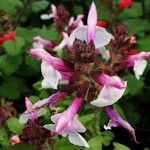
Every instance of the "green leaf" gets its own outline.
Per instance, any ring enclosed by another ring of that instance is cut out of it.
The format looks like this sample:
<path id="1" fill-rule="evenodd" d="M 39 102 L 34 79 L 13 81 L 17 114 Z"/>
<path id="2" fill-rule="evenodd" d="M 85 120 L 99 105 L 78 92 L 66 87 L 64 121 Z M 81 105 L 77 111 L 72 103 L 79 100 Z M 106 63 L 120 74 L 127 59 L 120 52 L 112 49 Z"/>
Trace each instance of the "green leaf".
<path id="1" fill-rule="evenodd" d="M 53 41 L 60 41 L 62 39 L 59 32 L 57 31 L 56 27 L 52 25 L 53 26 L 48 27 L 50 28 L 43 27 L 42 29 L 38 28 L 31 28 L 33 29 L 27 28 L 17 27 L 16 32 L 17 30 L 17 35 L 18 35 L 24 38 L 26 41 L 27 42 L 31 44 L 33 43 L 33 37 L 38 36 L 40 36 L 45 39 Z"/>
<path id="2" fill-rule="evenodd" d="M 16 99 L 20 97 L 22 93 L 24 93 L 28 91 L 28 88 L 25 83 L 24 80 L 17 78 L 8 78 L 1 84 L 0 89 L 0 95 L 4 97 L 12 100 Z"/>
<path id="3" fill-rule="evenodd" d="M 5 129 L 4 128 L 0 128 L 0 144 L 4 146 L 9 145 L 9 141 L 7 133 Z"/>
<path id="4" fill-rule="evenodd" d="M 122 108 L 117 104 L 112 105 L 114 106 L 114 108 L 121 117 L 125 119 L 126 118 Z"/>
<path id="5" fill-rule="evenodd" d="M 19 98 L 20 94 L 17 87 L 16 88 L 16 84 L 11 82 L 10 83 L 8 82 L 4 82 L 0 87 L 0 95 L 6 98 L 10 99 L 14 99 Z"/>
<path id="6" fill-rule="evenodd" d="M 25 63 L 30 71 L 31 74 L 32 72 L 35 73 L 39 73 L 40 71 L 40 65 L 41 61 L 36 59 L 31 56 L 27 55 L 26 57 L 25 55 Z"/>
<path id="7" fill-rule="evenodd" d="M 73 13 L 77 16 L 78 14 L 82 14 L 83 12 L 83 7 L 75 5 L 73 9 Z"/>
<path id="8" fill-rule="evenodd" d="M 129 18 L 136 18 L 142 16 L 142 10 L 141 3 L 137 2 L 134 2 L 131 8 L 127 9 L 124 10 L 119 17 L 119 19 L 126 20 Z"/>
<path id="9" fill-rule="evenodd" d="M 39 32 L 39 36 L 40 36 L 45 39 L 53 41 L 60 41 L 62 39 L 59 32 L 57 31 L 56 27 L 52 25 L 50 28 L 42 28 Z"/>
<path id="10" fill-rule="evenodd" d="M 56 142 L 57 140 L 56 146 L 56 150 L 78 150 L 76 149 L 81 150 L 82 149 L 83 150 L 83 148 L 82 148 L 78 146 L 76 146 L 70 143 L 67 138 L 58 139 L 57 137 Z"/>
<path id="11" fill-rule="evenodd" d="M 125 120 L 128 120 L 131 124 L 135 125 L 139 123 L 141 118 L 141 117 L 138 111 L 136 110 L 138 110 L 135 105 L 132 104 L 128 102 L 127 102 L 123 104 L 123 109 L 124 109 L 125 115 L 127 119 Z M 125 112 L 126 108 L 128 108 L 128 111 L 126 111 Z"/>
<path id="12" fill-rule="evenodd" d="M 149 36 L 142 38 L 138 40 L 137 44 L 137 48 L 141 50 L 148 51 L 150 50 L 150 41 L 149 43 L 150 39 L 150 36 Z"/>
<path id="13" fill-rule="evenodd" d="M 45 0 L 40 0 L 42 1 L 37 1 L 33 2 L 31 8 L 32 6 L 32 11 L 37 13 L 38 12 L 39 12 L 46 9 L 48 7 L 49 3 L 49 2 Z"/>
<path id="14" fill-rule="evenodd" d="M 41 81 L 39 81 L 33 84 L 33 88 L 38 91 L 44 90 L 43 89 L 41 85 Z"/>
<path id="15" fill-rule="evenodd" d="M 114 150 L 132 150 L 130 148 L 122 144 L 115 142 L 113 142 L 114 148 Z"/>
<path id="16" fill-rule="evenodd" d="M 92 121 L 93 118 L 93 114 L 87 114 L 85 115 L 84 115 L 80 117 L 80 121 L 84 124 L 87 124 Z"/>
<path id="17" fill-rule="evenodd" d="M 2 56 L 0 56 L 0 68 L 2 71 L 3 72 L 7 75 L 11 75 L 12 73 L 16 72 L 16 71 L 21 63 L 22 61 L 22 56 L 11 56 L 7 54 L 6 54 Z"/>
<path id="18" fill-rule="evenodd" d="M 115 135 L 110 131 L 105 131 L 101 133 L 102 137 L 102 141 L 105 146 L 111 145 L 110 144 L 110 142 L 114 139 Z"/>
<path id="19" fill-rule="evenodd" d="M 123 22 L 128 28 L 130 32 L 130 34 L 140 34 L 140 32 L 150 31 L 149 25 L 150 27 L 150 22 L 148 20 L 140 19 L 130 19 L 128 20 Z"/>
<path id="20" fill-rule="evenodd" d="M 96 136 L 98 137 L 95 137 L 89 140 L 88 142 L 90 146 L 91 147 L 87 149 L 90 150 L 102 150 L 102 140 L 101 136 Z"/>
<path id="21" fill-rule="evenodd" d="M 29 99 L 33 102 L 31 103 L 35 103 L 41 99 L 37 96 L 32 95 L 32 96 L 29 97 Z"/>
<path id="22" fill-rule="evenodd" d="M 7 121 L 7 125 L 10 130 L 15 134 L 17 134 L 21 132 L 21 131 L 24 127 L 24 125 L 20 124 L 18 119 L 13 117 L 11 119 L 10 117 Z"/>
<path id="23" fill-rule="evenodd" d="M 0 9 L 5 11 L 7 13 L 11 15 L 15 14 L 17 11 L 17 10 L 22 8 L 23 6 L 23 4 L 21 0 L 0 0 Z"/>
<path id="24" fill-rule="evenodd" d="M 16 36 L 14 41 L 11 40 L 10 42 L 10 40 L 5 42 L 3 45 L 3 47 L 8 54 L 14 56 L 20 54 L 22 51 L 23 46 L 24 48 L 25 43 L 24 39 L 22 37 Z"/>
<path id="25" fill-rule="evenodd" d="M 3 149 L 6 150 L 35 150 L 37 149 L 30 145 L 20 144 L 16 144 L 18 145 L 10 146 Z"/>
<path id="26" fill-rule="evenodd" d="M 137 80 L 134 76 L 130 75 L 128 75 L 123 78 L 126 80 L 127 80 L 127 88 L 128 92 L 132 95 L 136 95 L 137 93 L 141 92 L 142 88 L 143 88 L 144 84 L 143 78 L 140 78 L 140 80 Z"/>

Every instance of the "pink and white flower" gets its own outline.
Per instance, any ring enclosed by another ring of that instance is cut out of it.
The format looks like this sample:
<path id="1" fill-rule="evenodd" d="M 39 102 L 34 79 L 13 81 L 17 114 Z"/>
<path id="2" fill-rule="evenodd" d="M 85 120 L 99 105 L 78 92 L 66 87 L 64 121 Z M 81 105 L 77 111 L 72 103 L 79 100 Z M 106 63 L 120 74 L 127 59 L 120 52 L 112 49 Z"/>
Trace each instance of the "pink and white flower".
<path id="1" fill-rule="evenodd" d="M 110 76 L 106 74 L 102 74 L 96 77 L 97 82 L 103 86 L 99 94 L 97 99 L 91 102 L 92 105 L 99 107 L 103 107 L 108 106 L 113 104 L 120 99 L 123 95 L 123 94 L 125 91 L 127 84 L 127 82 L 122 80 L 122 79 L 117 76 Z"/>
<path id="2" fill-rule="evenodd" d="M 72 30 L 79 26 L 83 26 L 83 24 L 82 20 L 84 16 L 85 15 L 80 14 L 80 16 L 79 14 L 75 20 L 74 17 L 71 17 L 69 21 L 67 26 L 65 27 L 64 31 L 67 31 L 70 27 Z M 52 3 L 51 8 L 52 13 L 48 14 L 42 14 L 41 17 L 42 20 L 48 20 L 52 18 L 57 19 L 58 16 L 56 15 L 58 14 L 56 6 L 53 4 Z"/>
<path id="3" fill-rule="evenodd" d="M 48 88 L 50 87 L 56 89 L 59 83 L 63 80 L 68 80 L 72 75 L 72 64 L 60 58 L 57 58 L 51 55 L 43 49 L 31 49 L 29 53 L 34 56 L 38 58 L 42 59 L 41 70 L 44 78 L 42 82 L 42 87 L 44 88 Z"/>
<path id="4" fill-rule="evenodd" d="M 53 67 L 46 62 L 43 61 L 41 64 L 41 68 L 42 74 L 44 78 L 42 81 L 42 87 L 46 89 L 46 88 L 50 88 L 57 89 L 57 87 L 59 83 L 62 78 L 62 76 L 57 70 L 53 69 Z"/>
<path id="5" fill-rule="evenodd" d="M 21 124 L 25 124 L 30 118 L 33 122 L 34 121 L 37 119 L 39 119 L 37 118 L 45 114 L 46 114 L 46 110 L 43 108 L 35 109 L 34 110 L 33 105 L 30 100 L 26 97 L 25 99 L 25 103 L 27 110 L 20 116 L 19 121 Z"/>
<path id="6" fill-rule="evenodd" d="M 97 16 L 96 7 L 94 3 L 92 3 L 88 16 L 87 22 L 87 26 L 85 26 L 77 27 L 71 34 L 69 38 L 69 43 L 72 44 L 73 44 L 73 43 L 75 39 L 76 38 L 81 40 L 85 40 L 88 44 L 91 40 L 94 42 L 96 48 L 100 48 L 103 47 L 108 44 L 113 37 L 110 33 L 107 32 L 105 28 L 96 26 L 97 22 Z"/>
<path id="7" fill-rule="evenodd" d="M 128 131 L 132 136 L 135 142 L 137 142 L 135 134 L 135 131 L 133 127 L 126 121 L 120 117 L 118 113 L 114 110 L 112 106 L 107 106 L 106 108 L 105 106 L 105 111 L 106 111 L 110 119 L 108 125 L 103 127 L 106 129 L 107 131 L 107 129 L 111 129 L 112 127 L 116 127 L 120 126 L 128 130 Z"/>
<path id="8" fill-rule="evenodd" d="M 34 104 L 32 104 L 30 100 L 26 97 L 25 99 L 25 103 L 27 110 L 20 116 L 19 121 L 21 124 L 25 124 L 30 118 L 33 121 L 37 119 L 39 119 L 37 118 L 46 114 L 46 109 L 42 108 L 44 105 L 48 104 L 49 106 L 53 105 L 56 101 L 59 101 L 59 99 L 63 98 L 68 95 L 68 92 L 61 92 L 59 91 L 55 93 L 47 98 L 40 100 Z"/>
<path id="9" fill-rule="evenodd" d="M 18 135 L 15 135 L 10 138 L 10 143 L 13 145 L 17 144 L 21 142 Z"/>
<path id="10" fill-rule="evenodd" d="M 42 20 L 46 20 L 57 17 L 57 9 L 55 5 L 53 4 L 52 3 L 51 8 L 52 13 L 48 14 L 43 14 L 40 16 Z"/>
<path id="11" fill-rule="evenodd" d="M 63 40 L 56 46 L 55 46 L 53 50 L 56 51 L 58 51 L 64 48 L 68 43 L 69 38 L 67 33 L 63 32 L 62 31 Z"/>
<path id="12" fill-rule="evenodd" d="M 90 147 L 86 141 L 78 132 L 82 132 L 81 133 L 86 131 L 85 127 L 82 125 L 80 121 L 76 118 L 76 114 L 79 108 L 83 102 L 83 99 L 81 98 L 75 98 L 67 109 L 62 113 L 57 114 L 51 117 L 52 122 L 54 122 L 54 124 L 52 124 L 44 125 L 45 128 L 49 130 L 50 130 L 56 134 L 59 134 L 65 137 L 68 135 L 69 141 L 73 144 L 80 146 Z"/>
<path id="13" fill-rule="evenodd" d="M 140 52 L 140 53 L 132 55 L 129 55 L 127 59 L 125 65 L 128 67 L 132 67 L 133 65 L 134 74 L 135 72 L 135 77 L 139 80 L 140 77 L 143 73 L 147 65 L 147 61 L 144 59 L 149 58 L 150 58 L 150 52 Z"/>
<path id="14" fill-rule="evenodd" d="M 40 49 L 48 48 L 49 49 L 54 48 L 54 43 L 48 40 L 46 40 L 40 37 L 41 36 L 37 36 L 32 39 L 34 40 L 33 47 L 36 48 L 42 48 Z"/>
<path id="15" fill-rule="evenodd" d="M 49 64 L 45 61 L 42 61 L 41 66 L 41 71 L 44 78 L 42 81 L 42 87 L 45 88 L 50 88 L 57 89 L 58 84 L 61 82 L 63 83 L 64 79 L 63 81 L 61 74 Z M 54 43 L 50 41 L 42 39 L 42 38 L 38 36 L 34 37 L 34 41 L 33 46 L 35 48 L 42 49 L 40 50 L 46 51 L 43 49 L 47 48 L 51 48 L 49 49 L 53 48 L 56 52 L 57 51 L 61 49 L 66 45 L 67 39 L 65 32 L 64 34 L 63 32 L 64 38 L 60 44 L 56 46 L 54 46 Z"/>

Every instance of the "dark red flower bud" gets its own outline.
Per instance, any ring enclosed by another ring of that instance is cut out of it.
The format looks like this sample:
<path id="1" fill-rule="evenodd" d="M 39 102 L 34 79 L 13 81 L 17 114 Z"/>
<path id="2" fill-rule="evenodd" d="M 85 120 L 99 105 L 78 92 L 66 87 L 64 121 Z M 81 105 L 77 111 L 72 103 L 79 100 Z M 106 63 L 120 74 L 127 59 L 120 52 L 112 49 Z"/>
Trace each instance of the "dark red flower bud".
<path id="1" fill-rule="evenodd" d="M 139 53 L 139 50 L 135 49 L 131 49 L 128 54 L 130 55 L 134 55 Z"/>
<path id="2" fill-rule="evenodd" d="M 119 4 L 118 5 L 119 9 L 121 9 L 122 10 L 131 6 L 133 2 L 132 0 L 120 0 Z"/>
<path id="3" fill-rule="evenodd" d="M 96 23 L 97 26 L 106 28 L 108 25 L 108 21 L 105 20 L 104 20 L 97 21 L 97 25 Z"/>

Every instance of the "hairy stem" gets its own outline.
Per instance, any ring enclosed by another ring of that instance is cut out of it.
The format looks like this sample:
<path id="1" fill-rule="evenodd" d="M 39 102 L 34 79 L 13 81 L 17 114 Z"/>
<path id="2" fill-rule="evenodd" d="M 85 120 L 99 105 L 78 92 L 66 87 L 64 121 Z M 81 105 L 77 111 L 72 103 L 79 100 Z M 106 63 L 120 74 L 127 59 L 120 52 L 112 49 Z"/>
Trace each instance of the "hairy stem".
<path id="1" fill-rule="evenodd" d="M 93 107 L 94 114 L 93 117 L 93 136 L 101 135 L 100 134 L 100 122 L 101 116 L 102 108 Z"/>

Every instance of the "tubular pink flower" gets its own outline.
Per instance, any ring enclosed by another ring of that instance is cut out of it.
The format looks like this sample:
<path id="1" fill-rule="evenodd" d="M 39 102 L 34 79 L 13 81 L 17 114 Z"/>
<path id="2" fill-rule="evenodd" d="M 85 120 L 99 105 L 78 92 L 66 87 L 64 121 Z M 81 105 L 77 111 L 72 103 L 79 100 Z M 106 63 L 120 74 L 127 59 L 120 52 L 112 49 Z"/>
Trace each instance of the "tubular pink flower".
<path id="1" fill-rule="evenodd" d="M 60 43 L 61 44 L 57 44 L 59 45 L 55 46 L 53 50 L 56 51 L 58 51 L 62 49 L 67 45 L 69 45 L 69 38 L 67 33 L 63 32 L 62 33 L 63 39 Z"/>
<path id="2" fill-rule="evenodd" d="M 59 91 L 55 93 L 50 96 L 49 97 L 42 100 L 40 100 L 33 105 L 33 109 L 39 108 L 47 104 L 50 105 L 54 104 L 55 102 L 59 101 L 59 99 L 63 98 L 69 94 L 66 92 L 61 92 Z"/>
<path id="3" fill-rule="evenodd" d="M 135 44 L 137 41 L 136 42 L 136 37 L 135 36 L 131 36 L 130 38 L 130 42 L 131 44 Z"/>
<path id="4" fill-rule="evenodd" d="M 55 5 L 53 4 L 51 4 L 51 10 L 54 18 L 55 17 L 57 16 L 57 9 Z"/>
<path id="5" fill-rule="evenodd" d="M 17 144 L 21 142 L 18 135 L 15 135 L 10 138 L 10 143 L 13 145 Z"/>
<path id="6" fill-rule="evenodd" d="M 26 97 L 25 98 L 25 102 L 27 110 L 27 113 L 31 114 L 30 115 L 30 119 L 33 121 L 37 120 L 38 118 L 36 114 L 36 112 L 35 114 L 32 110 L 33 105 L 30 100 Z"/>
<path id="7" fill-rule="evenodd" d="M 150 58 L 150 52 L 141 52 L 139 53 L 134 55 L 130 55 L 127 59 L 125 63 L 126 66 L 129 67 L 133 67 L 131 66 L 135 67 L 133 69 L 135 73 L 135 76 L 138 80 L 143 73 L 147 65 L 147 61 L 144 59 L 149 58 Z"/>
<path id="8" fill-rule="evenodd" d="M 64 137 L 66 137 L 68 135 L 69 140 L 71 143 L 76 145 L 81 146 L 89 147 L 88 143 L 85 140 L 78 132 L 85 132 L 86 130 L 85 128 L 75 116 L 79 108 L 83 101 L 83 99 L 81 98 L 75 98 L 68 108 L 67 110 L 62 113 L 57 114 L 51 117 L 51 119 L 55 124 L 44 125 L 45 128 L 52 131 L 52 132 L 56 132 Z"/>
<path id="9" fill-rule="evenodd" d="M 91 7 L 89 11 L 87 22 L 87 40 L 88 44 L 91 40 L 94 41 L 95 41 L 96 31 L 97 16 L 96 7 L 94 3 L 94 1 L 91 5 Z"/>
<path id="10" fill-rule="evenodd" d="M 56 18 L 57 16 L 57 9 L 55 5 L 53 4 L 52 3 L 51 8 L 52 13 L 48 14 L 43 14 L 40 16 L 42 20 L 47 20 L 52 18 Z"/>
<path id="11" fill-rule="evenodd" d="M 30 53 L 31 55 L 44 61 L 51 65 L 53 68 L 59 71 L 70 72 L 72 67 L 71 66 L 72 64 L 60 58 L 58 58 L 54 57 L 47 52 L 43 49 L 32 49 L 29 51 L 29 55 Z"/>
<path id="12" fill-rule="evenodd" d="M 92 101 L 91 102 L 92 105 L 99 107 L 103 107 L 108 106 L 113 104 L 120 99 L 125 91 L 127 85 L 126 81 L 124 81 L 120 78 L 117 76 L 109 76 L 105 74 L 102 74 L 97 77 L 96 76 L 96 81 L 103 86 L 99 94 L 97 99 Z"/>
<path id="13" fill-rule="evenodd" d="M 130 55 L 127 59 L 126 62 L 126 66 L 129 67 L 134 66 L 136 60 L 137 61 L 141 61 L 147 58 L 150 58 L 150 52 L 141 52 L 139 53 L 134 55 Z"/>
<path id="14" fill-rule="evenodd" d="M 78 27 L 79 26 L 83 26 L 83 24 L 82 20 L 84 17 L 85 16 L 81 14 L 77 16 L 76 20 L 73 20 L 72 23 L 68 23 L 71 25 L 68 25 L 73 27 L 71 28 L 75 28 L 74 29 Z M 70 20 L 70 22 L 71 22 L 71 21 Z"/>
<path id="15" fill-rule="evenodd" d="M 33 38 L 35 42 L 33 46 L 34 46 L 34 48 L 38 48 L 41 47 L 41 48 L 53 48 L 54 47 L 54 44 L 51 41 L 46 40 L 42 38 L 40 36 L 37 36 Z M 39 47 L 38 46 L 39 46 Z"/>
<path id="16" fill-rule="evenodd" d="M 44 78 L 42 81 L 42 87 L 46 89 L 49 88 L 57 89 L 57 87 L 59 83 L 59 82 L 62 78 L 61 72 L 60 74 L 59 71 L 56 70 L 50 65 L 46 62 L 43 61 L 41 64 L 41 71 Z"/>
<path id="17" fill-rule="evenodd" d="M 37 120 L 38 118 L 39 117 L 45 114 L 46 112 L 47 111 L 43 108 L 35 109 L 34 110 L 33 105 L 30 100 L 26 97 L 25 100 L 25 102 L 27 110 L 20 116 L 19 121 L 21 124 L 24 124 L 30 119 L 33 121 Z"/>
<path id="18" fill-rule="evenodd" d="M 110 76 L 106 74 L 102 73 L 104 74 L 100 74 L 99 77 L 98 75 L 96 79 L 98 83 L 102 85 L 106 85 L 113 86 L 120 89 L 125 87 L 124 81 L 120 78 L 117 76 Z"/>
<path id="19" fill-rule="evenodd" d="M 135 134 L 135 131 L 131 125 L 126 121 L 120 117 L 118 113 L 114 110 L 112 106 L 107 106 L 109 107 L 105 107 L 105 109 L 110 119 L 110 120 L 106 128 L 112 129 L 110 128 L 113 127 L 121 126 L 128 130 L 131 135 L 132 135 L 135 142 L 137 142 Z"/>
<path id="20" fill-rule="evenodd" d="M 81 40 L 83 41 L 85 40 L 88 44 L 91 40 L 93 41 L 96 48 L 100 48 L 103 47 L 108 44 L 113 37 L 110 33 L 107 32 L 105 28 L 96 26 L 97 20 L 97 16 L 96 7 L 94 3 L 95 2 L 93 2 L 90 8 L 90 9 L 87 22 L 88 25 L 86 26 L 77 27 L 71 34 L 69 38 L 69 42 L 71 46 L 76 38 Z"/>
<path id="21" fill-rule="evenodd" d="M 83 99 L 81 98 L 75 98 L 69 106 L 66 111 L 63 112 L 56 125 L 56 132 L 58 133 L 62 130 L 63 130 L 70 120 L 72 120 L 72 119 L 76 114 L 78 110 L 83 102 Z M 52 120 L 53 122 L 53 117 Z"/>

